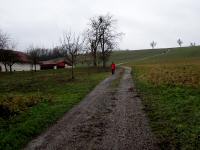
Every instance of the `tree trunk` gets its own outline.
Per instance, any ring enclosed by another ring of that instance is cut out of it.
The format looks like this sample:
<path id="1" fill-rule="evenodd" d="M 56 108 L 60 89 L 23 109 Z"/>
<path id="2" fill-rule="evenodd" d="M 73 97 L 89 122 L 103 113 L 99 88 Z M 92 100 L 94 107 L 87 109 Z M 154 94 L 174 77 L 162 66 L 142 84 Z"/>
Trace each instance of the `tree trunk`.
<path id="1" fill-rule="evenodd" d="M 72 64 L 72 79 L 74 79 L 74 68 Z"/>
<path id="2" fill-rule="evenodd" d="M 36 73 L 36 64 L 34 64 L 35 70 Z"/>
<path id="3" fill-rule="evenodd" d="M 93 57 L 93 63 L 94 67 L 97 67 L 97 59 L 96 52 Z"/>
<path id="4" fill-rule="evenodd" d="M 106 68 L 106 61 L 105 54 L 104 47 L 103 45 L 102 58 L 103 64 L 103 68 Z"/>
<path id="5" fill-rule="evenodd" d="M 7 66 L 5 62 L 4 64 L 5 70 L 5 72 L 8 72 Z"/>
<path id="6" fill-rule="evenodd" d="M 10 72 L 12 72 L 12 65 L 9 65 L 10 69 Z"/>
<path id="7" fill-rule="evenodd" d="M 93 48 L 93 66 L 96 67 L 97 67 L 97 53 L 96 55 L 97 49 L 95 48 Z"/>
<path id="8" fill-rule="evenodd" d="M 106 68 L 106 64 L 105 57 L 104 55 L 103 62 L 103 68 L 105 69 Z"/>
<path id="9" fill-rule="evenodd" d="M 74 57 L 72 55 L 72 73 L 71 71 L 72 75 L 72 79 L 74 79 Z"/>
<path id="10" fill-rule="evenodd" d="M 105 38 L 104 40 L 105 36 L 104 38 L 104 32 L 103 32 L 102 45 L 102 58 L 103 64 L 103 68 L 106 68 L 106 64 L 105 59 L 106 61 L 105 56 L 105 40 L 104 42 Z"/>

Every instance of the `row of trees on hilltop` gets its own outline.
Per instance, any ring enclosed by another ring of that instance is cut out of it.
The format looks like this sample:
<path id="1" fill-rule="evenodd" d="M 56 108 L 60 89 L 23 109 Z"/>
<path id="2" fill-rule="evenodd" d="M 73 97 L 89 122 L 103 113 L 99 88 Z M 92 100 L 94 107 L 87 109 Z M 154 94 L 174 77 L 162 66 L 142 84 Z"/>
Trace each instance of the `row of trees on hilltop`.
<path id="1" fill-rule="evenodd" d="M 27 48 L 27 52 L 28 54 L 30 50 L 34 50 L 37 51 L 38 56 L 40 61 L 44 61 L 57 58 L 62 57 L 64 57 L 66 55 L 66 51 L 63 49 L 59 47 L 55 47 L 51 49 L 45 48 L 36 47 L 33 45 L 32 45 Z"/>
<path id="2" fill-rule="evenodd" d="M 156 46 L 158 44 L 154 41 L 153 40 L 150 44 L 150 45 L 152 48 L 153 50 Z M 183 42 L 180 38 L 177 40 L 177 44 L 181 47 L 182 47 Z M 196 43 L 195 42 L 191 42 L 190 45 L 191 47 L 196 46 Z"/>

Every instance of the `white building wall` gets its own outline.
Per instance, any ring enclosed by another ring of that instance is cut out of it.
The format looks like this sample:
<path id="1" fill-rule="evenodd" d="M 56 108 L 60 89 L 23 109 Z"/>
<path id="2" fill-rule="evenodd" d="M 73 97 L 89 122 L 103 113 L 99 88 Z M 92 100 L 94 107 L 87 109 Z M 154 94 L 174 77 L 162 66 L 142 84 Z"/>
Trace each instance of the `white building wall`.
<path id="1" fill-rule="evenodd" d="M 66 64 L 65 63 L 65 68 L 72 68 L 72 66 L 70 66 Z"/>
<path id="2" fill-rule="evenodd" d="M 31 64 L 17 64 L 17 63 L 12 66 L 12 71 L 29 71 L 34 70 L 34 65 L 33 68 Z M 1 62 L 0 64 L 2 73 L 3 72 L 5 72 L 5 68 L 3 64 Z M 40 70 L 40 65 L 36 65 L 36 70 Z M 9 66 L 7 67 L 8 69 L 9 71 Z"/>

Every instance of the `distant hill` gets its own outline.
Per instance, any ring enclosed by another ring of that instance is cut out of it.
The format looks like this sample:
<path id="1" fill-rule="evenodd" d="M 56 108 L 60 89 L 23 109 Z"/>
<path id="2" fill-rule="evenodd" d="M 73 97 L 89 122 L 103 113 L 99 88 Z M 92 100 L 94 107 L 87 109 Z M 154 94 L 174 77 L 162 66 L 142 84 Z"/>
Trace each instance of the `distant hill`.
<path id="1" fill-rule="evenodd" d="M 188 62 L 191 58 L 192 60 L 197 59 L 197 60 L 200 59 L 200 46 L 195 46 L 197 47 L 189 47 L 175 48 L 157 49 L 139 50 L 135 50 L 115 51 L 112 53 L 110 61 L 114 61 L 115 63 L 132 62 L 163 62 L 183 60 L 183 59 L 187 61 L 188 59 Z"/>

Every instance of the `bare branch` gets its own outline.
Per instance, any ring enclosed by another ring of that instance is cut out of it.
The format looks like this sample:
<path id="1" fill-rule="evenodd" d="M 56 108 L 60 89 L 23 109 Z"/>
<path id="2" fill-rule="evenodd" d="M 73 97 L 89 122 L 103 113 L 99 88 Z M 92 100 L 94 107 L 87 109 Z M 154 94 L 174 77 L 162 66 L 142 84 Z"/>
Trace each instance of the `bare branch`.
<path id="1" fill-rule="evenodd" d="M 183 41 L 179 38 L 177 41 L 178 45 L 181 47 L 183 43 Z"/>
<path id="2" fill-rule="evenodd" d="M 156 46 L 158 44 L 154 41 L 153 40 L 150 44 L 150 45 L 152 48 L 153 50 Z"/>
<path id="3" fill-rule="evenodd" d="M 41 52 L 41 48 L 34 47 L 32 44 L 31 47 L 30 45 L 27 51 L 28 56 L 29 55 L 32 62 L 32 65 L 34 65 L 34 69 L 36 73 L 36 67 L 39 62 L 39 60 Z"/>
<path id="4" fill-rule="evenodd" d="M 61 45 L 63 46 L 61 46 L 64 51 L 66 51 L 66 58 L 71 62 L 72 66 L 72 79 L 74 79 L 74 66 L 77 60 L 77 57 L 80 52 L 81 51 L 83 46 L 84 40 L 81 41 L 81 40 L 80 36 L 76 36 L 75 33 L 73 34 L 70 32 L 66 32 L 63 34 L 63 38 L 61 40 Z"/>
<path id="5" fill-rule="evenodd" d="M 102 15 L 95 17 L 91 18 L 88 30 L 86 32 L 86 44 L 88 45 L 87 47 L 91 52 L 93 56 L 93 65 L 96 66 L 97 66 L 97 54 L 99 54 L 98 50 L 99 51 L 101 52 L 100 57 L 101 60 L 102 58 L 103 66 L 104 67 L 106 66 L 106 62 L 108 59 L 110 55 L 106 55 L 109 54 L 110 54 L 113 49 L 118 46 L 118 42 L 123 34 L 116 31 L 116 22 L 117 22 L 111 15 L 107 14 L 108 15 Z"/>

